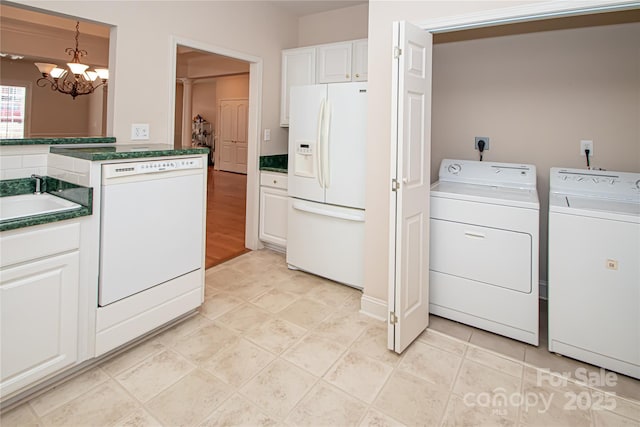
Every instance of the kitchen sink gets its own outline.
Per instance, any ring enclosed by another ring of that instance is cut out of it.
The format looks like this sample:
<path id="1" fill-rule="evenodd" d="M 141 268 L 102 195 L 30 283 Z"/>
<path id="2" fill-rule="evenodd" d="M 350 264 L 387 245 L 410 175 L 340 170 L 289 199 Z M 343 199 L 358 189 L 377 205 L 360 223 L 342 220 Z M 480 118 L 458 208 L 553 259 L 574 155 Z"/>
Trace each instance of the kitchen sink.
<path id="1" fill-rule="evenodd" d="M 2 221 L 30 216 L 80 209 L 82 206 L 78 204 L 56 196 L 46 193 L 40 194 L 25 194 L 13 196 L 0 197 L 0 221 Z"/>

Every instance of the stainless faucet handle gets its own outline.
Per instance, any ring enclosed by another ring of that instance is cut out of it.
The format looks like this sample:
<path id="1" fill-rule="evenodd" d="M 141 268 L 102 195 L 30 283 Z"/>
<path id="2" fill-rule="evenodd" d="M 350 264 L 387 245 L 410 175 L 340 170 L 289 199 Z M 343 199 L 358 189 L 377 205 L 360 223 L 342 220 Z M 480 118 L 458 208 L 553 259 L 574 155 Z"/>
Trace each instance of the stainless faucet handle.
<path id="1" fill-rule="evenodd" d="M 44 183 L 44 177 L 41 176 L 36 174 L 32 174 L 30 178 L 35 179 L 35 190 L 34 194 L 41 194 L 43 185 Z"/>

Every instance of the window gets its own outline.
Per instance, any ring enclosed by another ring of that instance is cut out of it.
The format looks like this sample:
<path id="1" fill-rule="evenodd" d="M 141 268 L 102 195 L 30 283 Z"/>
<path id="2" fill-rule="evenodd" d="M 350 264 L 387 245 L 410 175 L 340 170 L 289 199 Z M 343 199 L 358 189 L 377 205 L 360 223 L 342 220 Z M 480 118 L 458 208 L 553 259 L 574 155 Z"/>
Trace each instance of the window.
<path id="1" fill-rule="evenodd" d="M 25 128 L 26 87 L 20 86 L 16 86 L 0 85 L 0 138 L 14 139 L 19 138 L 24 138 Z"/>

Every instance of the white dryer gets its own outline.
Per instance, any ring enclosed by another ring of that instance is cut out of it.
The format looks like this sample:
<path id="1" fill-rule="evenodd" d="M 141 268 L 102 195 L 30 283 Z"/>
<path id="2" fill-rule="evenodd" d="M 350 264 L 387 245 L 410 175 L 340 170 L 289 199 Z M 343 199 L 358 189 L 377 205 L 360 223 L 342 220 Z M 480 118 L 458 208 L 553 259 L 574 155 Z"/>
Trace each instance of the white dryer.
<path id="1" fill-rule="evenodd" d="M 640 174 L 576 169 L 552 168 L 550 172 L 549 237 L 549 350 L 640 379 Z"/>
<path id="2" fill-rule="evenodd" d="M 536 186 L 536 167 L 531 165 L 444 159 L 440 165 L 439 181 L 431 186 L 430 243 L 430 313 L 538 346 L 539 288 L 538 280 L 539 204 Z"/>

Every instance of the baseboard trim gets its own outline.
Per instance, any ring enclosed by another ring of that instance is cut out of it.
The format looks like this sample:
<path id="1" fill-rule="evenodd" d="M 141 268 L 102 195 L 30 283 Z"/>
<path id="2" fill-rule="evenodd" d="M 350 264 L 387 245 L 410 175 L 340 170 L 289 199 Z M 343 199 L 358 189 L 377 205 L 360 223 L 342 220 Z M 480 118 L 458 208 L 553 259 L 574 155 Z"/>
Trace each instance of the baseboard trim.
<path id="1" fill-rule="evenodd" d="M 363 294 L 361 298 L 361 306 L 360 313 L 381 321 L 386 321 L 387 317 L 387 302 L 383 300 L 365 295 Z"/>
<path id="2" fill-rule="evenodd" d="M 386 321 L 388 314 L 387 303 L 386 301 L 363 294 L 361 298 L 361 306 L 360 313 L 379 320 Z M 539 284 L 539 299 L 546 300 L 548 299 L 548 282 L 540 279 Z"/>

